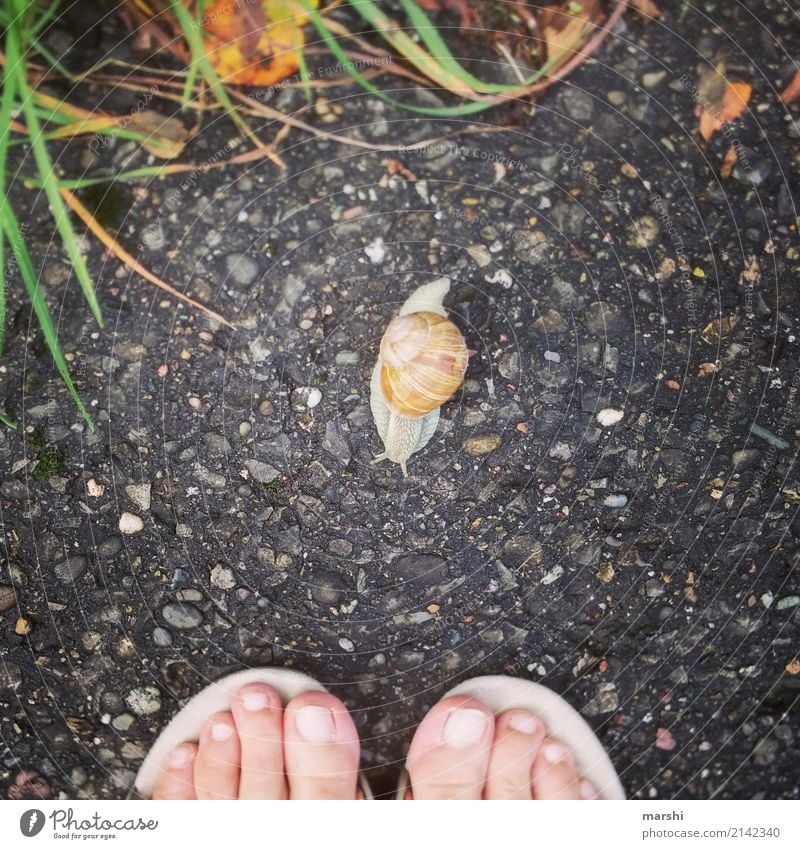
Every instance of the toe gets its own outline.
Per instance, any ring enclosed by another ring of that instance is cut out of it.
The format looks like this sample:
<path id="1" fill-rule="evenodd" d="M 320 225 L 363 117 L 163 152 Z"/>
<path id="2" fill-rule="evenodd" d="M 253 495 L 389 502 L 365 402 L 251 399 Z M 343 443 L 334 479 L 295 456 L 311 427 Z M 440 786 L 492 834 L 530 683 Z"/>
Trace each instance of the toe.
<path id="1" fill-rule="evenodd" d="M 240 744 L 233 715 L 227 712 L 216 714 L 209 718 L 202 730 L 195 765 L 194 780 L 197 799 L 236 799 L 238 795 L 240 760 Z"/>
<path id="2" fill-rule="evenodd" d="M 491 753 L 484 797 L 491 800 L 519 799 L 530 800 L 532 796 L 532 768 L 545 734 L 544 724 L 533 714 L 523 710 L 513 710 L 504 713 L 496 718 L 494 739 Z"/>
<path id="3" fill-rule="evenodd" d="M 357 731 L 348 710 L 341 701 L 327 692 L 314 691 L 305 693 L 289 702 L 284 712 L 284 757 L 290 799 L 355 799 L 360 749 Z"/>
<path id="4" fill-rule="evenodd" d="M 594 800 L 599 798 L 595 786 L 588 780 L 582 779 L 579 784 L 579 791 L 581 799 L 588 800 Z"/>
<path id="5" fill-rule="evenodd" d="M 282 728 L 283 713 L 280 695 L 272 688 L 264 684 L 251 684 L 239 691 L 232 702 L 232 711 L 241 748 L 241 760 L 238 799 L 284 799 L 288 796 L 284 772 Z"/>
<path id="6" fill-rule="evenodd" d="M 546 737 L 534 762 L 532 774 L 534 799 L 553 800 L 563 799 L 576 800 L 581 798 L 580 782 L 573 755 L 564 744 L 553 738 Z"/>
<path id="7" fill-rule="evenodd" d="M 442 700 L 429 711 L 416 731 L 409 750 L 407 762 L 414 799 L 480 799 L 485 785 L 493 735 L 494 719 L 492 711 L 479 700 L 466 696 L 455 696 Z"/>
<path id="8" fill-rule="evenodd" d="M 192 800 L 196 798 L 194 784 L 194 768 L 197 751 L 197 745 L 193 743 L 184 743 L 172 750 L 161 771 L 153 793 L 153 800 Z"/>

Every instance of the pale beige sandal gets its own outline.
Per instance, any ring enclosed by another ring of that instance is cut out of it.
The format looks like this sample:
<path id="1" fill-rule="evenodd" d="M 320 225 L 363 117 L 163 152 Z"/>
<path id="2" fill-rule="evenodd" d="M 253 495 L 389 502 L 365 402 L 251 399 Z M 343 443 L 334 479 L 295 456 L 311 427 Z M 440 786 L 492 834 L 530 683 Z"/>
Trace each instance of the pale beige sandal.
<path id="1" fill-rule="evenodd" d="M 605 800 L 625 800 L 625 792 L 609 756 L 591 728 L 575 709 L 555 692 L 539 684 L 514 677 L 498 675 L 478 677 L 463 682 L 445 694 L 443 698 L 459 695 L 467 695 L 479 700 L 493 710 L 496 715 L 511 709 L 523 709 L 533 713 L 544 723 L 547 735 L 562 741 L 572 751 L 581 777 L 590 780 L 597 792 L 597 798 Z M 396 799 L 405 799 L 411 790 L 408 772 L 404 768 L 398 787 Z"/>
<path id="2" fill-rule="evenodd" d="M 322 685 L 310 676 L 293 670 L 263 667 L 243 670 L 229 675 L 207 686 L 188 701 L 163 730 L 153 745 L 140 768 L 134 784 L 135 791 L 146 800 L 151 798 L 163 766 L 170 751 L 181 743 L 198 740 L 204 722 L 214 713 L 230 710 L 233 697 L 244 686 L 254 683 L 267 684 L 279 693 L 285 706 L 292 699 L 308 691 L 326 691 Z M 365 799 L 372 799 L 373 795 L 364 776 L 359 774 L 359 783 Z"/>

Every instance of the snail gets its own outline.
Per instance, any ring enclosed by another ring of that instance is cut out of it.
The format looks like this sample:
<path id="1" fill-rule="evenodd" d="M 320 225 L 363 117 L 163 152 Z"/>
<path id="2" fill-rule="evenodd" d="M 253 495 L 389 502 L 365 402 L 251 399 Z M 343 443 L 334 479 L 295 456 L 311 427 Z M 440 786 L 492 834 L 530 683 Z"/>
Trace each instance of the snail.
<path id="1" fill-rule="evenodd" d="M 451 282 L 445 277 L 417 288 L 406 301 L 396 317 L 390 322 L 382 338 L 377 362 L 372 372 L 370 405 L 374 420 L 385 450 L 373 459 L 372 463 L 389 460 L 400 465 L 403 475 L 407 478 L 407 462 L 411 455 L 425 447 L 435 432 L 439 419 L 440 407 L 454 395 L 463 382 L 469 354 L 464 338 L 458 328 L 448 318 L 442 304 Z"/>

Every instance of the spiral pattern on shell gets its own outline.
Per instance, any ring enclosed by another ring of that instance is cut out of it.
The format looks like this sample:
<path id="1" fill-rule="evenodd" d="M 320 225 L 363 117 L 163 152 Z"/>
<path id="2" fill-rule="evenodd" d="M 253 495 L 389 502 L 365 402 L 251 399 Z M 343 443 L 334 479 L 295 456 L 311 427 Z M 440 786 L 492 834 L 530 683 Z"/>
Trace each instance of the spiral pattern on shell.
<path id="1" fill-rule="evenodd" d="M 418 312 L 396 317 L 389 324 L 383 337 L 380 350 L 381 360 L 380 385 L 387 404 L 396 414 L 412 419 L 421 418 L 451 398 L 462 384 L 468 361 L 468 352 L 464 338 L 458 328 L 446 318 L 433 312 Z"/>

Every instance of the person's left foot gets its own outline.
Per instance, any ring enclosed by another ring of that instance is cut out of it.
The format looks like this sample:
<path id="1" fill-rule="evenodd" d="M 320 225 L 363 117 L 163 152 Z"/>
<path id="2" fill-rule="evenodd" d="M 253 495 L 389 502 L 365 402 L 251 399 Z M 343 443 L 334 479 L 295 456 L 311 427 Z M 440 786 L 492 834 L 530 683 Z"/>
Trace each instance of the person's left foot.
<path id="1" fill-rule="evenodd" d="M 325 692 L 309 691 L 290 701 L 284 709 L 278 692 L 265 684 L 251 684 L 242 688 L 233 699 L 230 712 L 215 714 L 205 722 L 199 742 L 188 742 L 174 748 L 164 765 L 153 795 L 153 799 L 356 799 L 360 749 L 357 731 L 348 710 L 340 700 Z"/>

